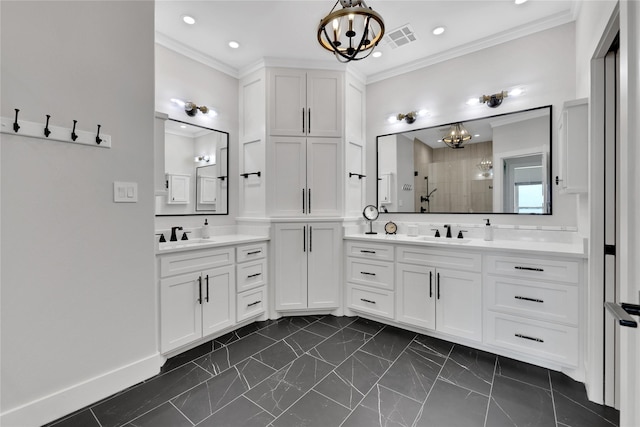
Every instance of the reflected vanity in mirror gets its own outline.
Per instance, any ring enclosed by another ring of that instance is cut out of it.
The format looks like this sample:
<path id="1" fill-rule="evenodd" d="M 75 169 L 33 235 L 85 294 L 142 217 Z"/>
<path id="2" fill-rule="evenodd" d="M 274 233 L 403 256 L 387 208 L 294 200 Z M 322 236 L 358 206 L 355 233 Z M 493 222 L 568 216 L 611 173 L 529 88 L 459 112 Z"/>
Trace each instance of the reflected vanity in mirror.
<path id="1" fill-rule="evenodd" d="M 156 215 L 228 215 L 228 133 L 168 118 L 165 122 L 164 147 L 165 152 L 164 165 L 155 167 L 163 167 L 166 180 L 166 194 L 156 195 Z"/>
<path id="2" fill-rule="evenodd" d="M 550 171 L 551 135 L 551 105 L 522 111 L 381 136 L 377 136 L 377 206 L 381 212 L 410 213 L 474 213 L 551 214 Z"/>

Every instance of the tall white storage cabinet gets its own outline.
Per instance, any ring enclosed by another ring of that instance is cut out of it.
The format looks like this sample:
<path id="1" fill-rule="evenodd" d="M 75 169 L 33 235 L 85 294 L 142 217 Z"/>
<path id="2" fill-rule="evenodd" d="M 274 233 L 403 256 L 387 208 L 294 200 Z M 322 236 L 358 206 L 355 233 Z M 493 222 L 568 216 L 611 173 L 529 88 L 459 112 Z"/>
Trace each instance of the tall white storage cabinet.
<path id="1" fill-rule="evenodd" d="M 366 188 L 367 178 L 365 174 L 366 168 L 366 157 L 365 124 L 364 120 L 365 110 L 365 86 L 350 75 L 346 77 L 346 92 L 345 103 L 346 107 L 345 118 L 345 177 L 346 181 L 345 190 L 345 217 L 360 217 L 366 200 Z M 368 178 L 374 182 L 376 178 L 372 173 Z"/>
<path id="2" fill-rule="evenodd" d="M 588 99 L 583 99 L 566 102 L 563 107 L 561 119 L 558 125 L 559 140 L 558 155 L 559 153 L 558 168 L 559 172 L 555 180 L 561 191 L 567 193 L 586 193 L 588 189 Z"/>
<path id="3" fill-rule="evenodd" d="M 329 222 L 315 222 L 311 223 L 279 223 L 275 225 L 275 235 L 274 239 L 275 249 L 275 310 L 280 311 L 315 309 L 333 309 L 338 308 L 340 303 L 339 294 L 341 278 L 341 255 L 340 251 L 342 238 L 341 229 L 341 224 Z"/>

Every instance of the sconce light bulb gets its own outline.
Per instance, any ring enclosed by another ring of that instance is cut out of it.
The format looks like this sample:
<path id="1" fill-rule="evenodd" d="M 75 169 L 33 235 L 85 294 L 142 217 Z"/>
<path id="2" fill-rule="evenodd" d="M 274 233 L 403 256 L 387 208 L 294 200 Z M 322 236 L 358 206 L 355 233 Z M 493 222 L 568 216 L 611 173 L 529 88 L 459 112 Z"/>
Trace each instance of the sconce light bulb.
<path id="1" fill-rule="evenodd" d="M 339 19 L 334 19 L 332 22 L 333 30 L 336 31 L 339 29 Z"/>
<path id="2" fill-rule="evenodd" d="M 402 119 L 398 119 L 396 115 L 392 115 L 388 117 L 387 120 L 388 123 L 394 123 L 399 120 L 401 120 Z"/>
<path id="3" fill-rule="evenodd" d="M 173 98 L 170 101 L 174 103 L 183 108 L 185 107 L 185 102 L 179 99 Z"/>
<path id="4" fill-rule="evenodd" d="M 524 92 L 522 88 L 516 88 L 508 92 L 508 95 L 512 97 L 516 97 L 522 95 Z"/>
<path id="5" fill-rule="evenodd" d="M 209 109 L 207 115 L 207 116 L 212 117 L 216 117 L 218 114 L 215 110 L 211 109 Z"/>
<path id="6" fill-rule="evenodd" d="M 472 106 L 480 104 L 480 102 L 481 102 L 479 98 L 469 98 L 467 102 L 466 103 L 467 105 Z"/>
<path id="7" fill-rule="evenodd" d="M 422 110 L 419 110 L 417 114 L 420 116 L 428 116 L 429 113 L 428 110 L 424 109 L 420 109 Z"/>

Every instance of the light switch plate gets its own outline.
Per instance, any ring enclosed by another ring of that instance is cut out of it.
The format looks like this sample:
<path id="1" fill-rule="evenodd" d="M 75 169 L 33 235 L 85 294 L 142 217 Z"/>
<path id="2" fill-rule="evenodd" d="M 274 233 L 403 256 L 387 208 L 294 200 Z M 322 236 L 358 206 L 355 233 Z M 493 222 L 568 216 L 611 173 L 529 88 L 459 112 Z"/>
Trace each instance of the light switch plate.
<path id="1" fill-rule="evenodd" d="M 114 184 L 114 202 L 119 203 L 134 203 L 138 201 L 138 189 L 137 183 L 133 182 L 119 182 L 115 181 Z"/>

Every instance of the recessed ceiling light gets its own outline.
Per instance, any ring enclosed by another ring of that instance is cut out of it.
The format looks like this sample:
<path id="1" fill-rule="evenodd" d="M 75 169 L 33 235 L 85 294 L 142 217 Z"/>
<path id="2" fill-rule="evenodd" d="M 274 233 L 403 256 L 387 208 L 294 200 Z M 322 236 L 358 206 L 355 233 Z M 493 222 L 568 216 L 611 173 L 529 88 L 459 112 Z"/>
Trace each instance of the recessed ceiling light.
<path id="1" fill-rule="evenodd" d="M 518 5 L 525 3 L 528 0 L 515 0 L 515 4 Z"/>
<path id="2" fill-rule="evenodd" d="M 440 35 L 444 33 L 445 32 L 445 28 L 441 26 L 434 28 L 432 32 L 435 35 Z"/>
<path id="3" fill-rule="evenodd" d="M 186 129 L 186 125 L 180 125 L 180 128 L 185 129 Z"/>
<path id="4" fill-rule="evenodd" d="M 240 44 L 236 41 L 231 41 L 227 44 L 232 48 L 235 49 L 239 48 Z"/>
<path id="5" fill-rule="evenodd" d="M 184 22 L 189 25 L 194 25 L 196 21 L 192 16 L 187 15 L 183 15 L 182 18 L 183 22 Z"/>
<path id="6" fill-rule="evenodd" d="M 382 56 L 382 52 L 378 51 L 374 52 L 373 51 L 372 55 L 374 58 L 378 58 Z"/>

